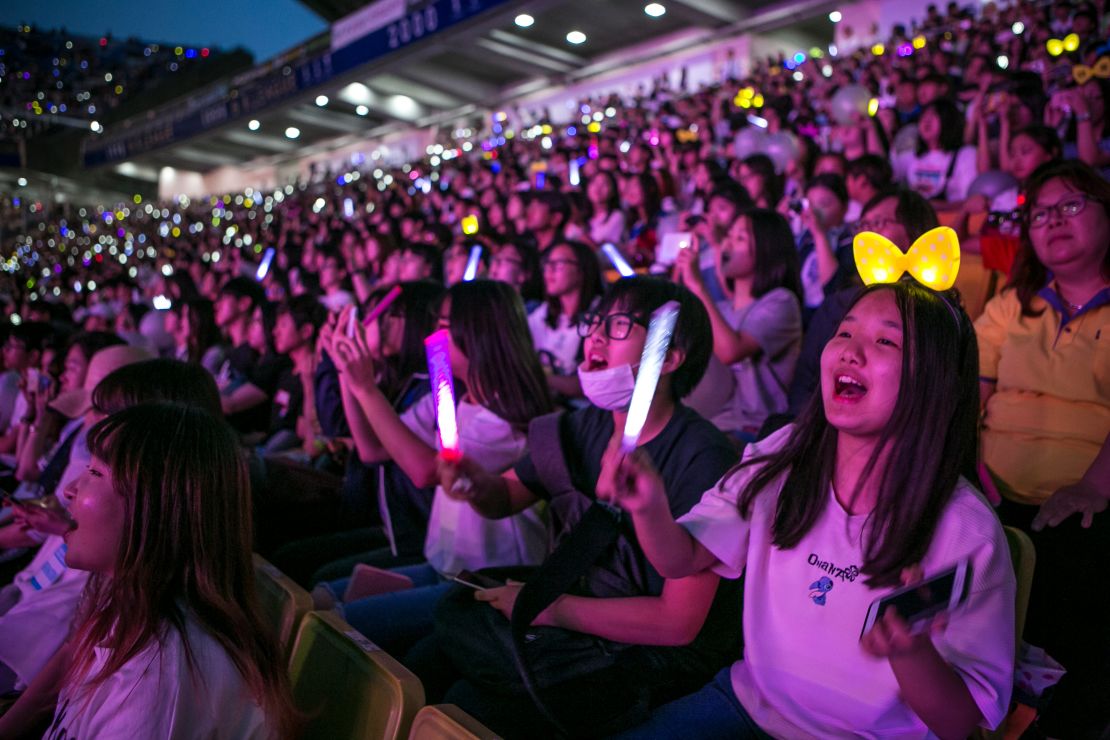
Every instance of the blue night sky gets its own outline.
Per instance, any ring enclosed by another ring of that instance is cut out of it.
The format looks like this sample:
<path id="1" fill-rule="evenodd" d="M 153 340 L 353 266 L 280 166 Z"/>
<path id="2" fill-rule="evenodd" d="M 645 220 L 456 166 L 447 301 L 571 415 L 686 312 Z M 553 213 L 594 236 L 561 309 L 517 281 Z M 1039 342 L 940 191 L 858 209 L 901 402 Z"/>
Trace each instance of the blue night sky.
<path id="1" fill-rule="evenodd" d="M 135 36 L 145 41 L 201 47 L 205 46 L 229 49 L 242 45 L 254 55 L 256 62 L 263 61 L 326 29 L 327 23 L 295 0 L 194 0 L 187 2 L 159 0 L 41 0 L 0 2 L 0 25 L 11 27 L 23 22 L 45 29 L 64 28 L 80 35 L 99 36 L 109 32 L 119 38 Z"/>

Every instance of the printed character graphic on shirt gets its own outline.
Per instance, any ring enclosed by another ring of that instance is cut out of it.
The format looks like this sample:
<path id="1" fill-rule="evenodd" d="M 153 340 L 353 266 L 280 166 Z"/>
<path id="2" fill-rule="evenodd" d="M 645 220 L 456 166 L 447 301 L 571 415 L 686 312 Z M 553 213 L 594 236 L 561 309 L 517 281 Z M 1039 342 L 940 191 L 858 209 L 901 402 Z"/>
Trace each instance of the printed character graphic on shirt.
<path id="1" fill-rule="evenodd" d="M 823 606 L 826 604 L 826 595 L 832 589 L 834 584 L 830 578 L 823 576 L 818 580 L 810 584 L 809 589 L 810 589 L 809 596 L 816 605 Z"/>

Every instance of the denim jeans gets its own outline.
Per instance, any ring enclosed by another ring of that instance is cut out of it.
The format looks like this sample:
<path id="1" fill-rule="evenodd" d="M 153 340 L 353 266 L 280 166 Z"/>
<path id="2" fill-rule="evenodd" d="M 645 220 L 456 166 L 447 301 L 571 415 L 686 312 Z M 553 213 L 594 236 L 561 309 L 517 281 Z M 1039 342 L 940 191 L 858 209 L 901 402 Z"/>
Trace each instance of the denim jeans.
<path id="1" fill-rule="evenodd" d="M 770 737 L 759 728 L 738 700 L 733 690 L 730 675 L 730 667 L 726 667 L 717 674 L 713 681 L 697 692 L 657 708 L 646 722 L 615 737 L 621 740 L 667 740 L 678 737 L 692 737 L 701 740 L 766 740 Z"/>
<path id="2" fill-rule="evenodd" d="M 413 581 L 414 588 L 376 595 L 341 605 L 340 611 L 349 624 L 381 648 L 395 657 L 400 657 L 418 640 L 432 632 L 435 606 L 454 584 L 444 579 L 427 563 L 393 569 L 397 573 L 407 576 Z M 349 578 L 327 583 L 332 592 L 340 596 L 346 591 Z"/>

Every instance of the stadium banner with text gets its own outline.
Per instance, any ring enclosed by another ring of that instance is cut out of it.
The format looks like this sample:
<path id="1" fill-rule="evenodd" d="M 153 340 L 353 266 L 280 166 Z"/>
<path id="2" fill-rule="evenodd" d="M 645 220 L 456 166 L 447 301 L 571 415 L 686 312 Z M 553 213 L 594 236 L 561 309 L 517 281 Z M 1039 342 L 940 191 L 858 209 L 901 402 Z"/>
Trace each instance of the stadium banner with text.
<path id="1" fill-rule="evenodd" d="M 124 133 L 86 140 L 83 157 L 84 166 L 90 168 L 123 161 L 131 157 L 179 142 L 239 118 L 257 114 L 364 65 L 431 37 L 496 7 L 507 4 L 510 0 L 436 0 L 421 7 L 401 14 L 392 21 L 380 26 L 370 23 L 362 28 L 374 29 L 357 38 L 348 38 L 343 46 L 284 65 L 229 89 L 226 98 L 198 108 L 188 106 L 168 110 Z M 380 0 L 367 9 L 382 6 L 382 13 L 393 6 L 392 0 Z"/>

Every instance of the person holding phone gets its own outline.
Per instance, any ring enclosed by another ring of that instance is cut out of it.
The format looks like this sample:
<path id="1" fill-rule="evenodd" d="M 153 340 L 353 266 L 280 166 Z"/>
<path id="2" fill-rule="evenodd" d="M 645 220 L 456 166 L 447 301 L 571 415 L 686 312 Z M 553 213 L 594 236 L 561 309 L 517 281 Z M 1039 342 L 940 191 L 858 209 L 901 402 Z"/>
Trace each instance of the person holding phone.
<path id="1" fill-rule="evenodd" d="M 459 283 L 449 289 L 439 311 L 439 328 L 450 331 L 450 362 L 459 396 L 457 411 L 460 446 L 484 468 L 499 473 L 525 452 L 527 423 L 553 408 L 525 320 L 521 298 L 509 285 L 497 281 L 477 280 Z M 396 570 L 412 579 L 416 588 L 373 596 L 338 604 L 346 619 L 366 636 L 393 654 L 402 654 L 407 645 L 431 632 L 434 607 L 450 587 L 448 577 L 463 569 L 538 564 L 546 553 L 547 537 L 543 512 L 536 506 L 498 522 L 485 520 L 438 487 L 432 501 L 423 551 L 428 562 Z M 361 331 L 354 338 L 332 335 L 330 352 L 339 370 L 343 390 L 357 406 L 362 416 L 355 434 L 361 460 L 367 463 L 393 460 L 417 487 L 432 485 L 437 477 L 437 423 L 434 394 L 427 394 L 399 415 L 377 384 L 374 359 Z M 338 597 L 345 595 L 348 579 L 328 583 L 331 593 Z M 496 328 L 490 326 L 490 316 L 498 317 Z"/>
<path id="2" fill-rule="evenodd" d="M 677 578 L 709 570 L 729 579 L 744 576 L 744 657 L 702 690 L 657 710 L 646 724 L 627 733 L 630 738 L 686 736 L 783 737 L 846 735 L 864 730 L 878 737 L 967 737 L 978 726 L 997 727 L 1007 713 L 1013 680 L 1015 580 L 1003 531 L 988 503 L 960 475 L 972 472 L 975 458 L 977 359 L 971 321 L 953 300 L 909 279 L 866 289 L 853 304 L 821 356 L 821 390 L 798 422 L 747 448 L 744 459 L 677 522 L 667 507 L 665 484 L 643 455 L 624 456 L 613 446 L 607 451 L 598 485 L 599 495 L 627 510 L 649 561 L 666 577 Z M 860 632 L 873 600 L 965 559 L 972 561 L 972 586 L 965 606 L 948 614 L 946 628 L 913 632 L 895 610 L 888 610 L 861 638 Z"/>

